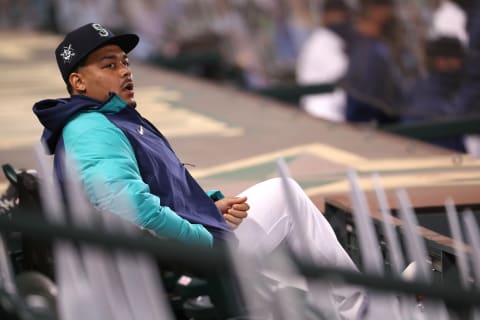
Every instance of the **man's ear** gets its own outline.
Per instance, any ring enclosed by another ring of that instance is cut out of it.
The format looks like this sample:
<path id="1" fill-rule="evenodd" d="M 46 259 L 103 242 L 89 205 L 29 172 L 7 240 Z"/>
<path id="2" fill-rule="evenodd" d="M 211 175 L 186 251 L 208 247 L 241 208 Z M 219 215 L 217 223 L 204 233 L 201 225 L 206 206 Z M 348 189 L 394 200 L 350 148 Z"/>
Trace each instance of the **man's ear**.
<path id="1" fill-rule="evenodd" d="M 85 83 L 81 74 L 79 73 L 74 72 L 70 74 L 68 79 L 71 86 L 74 92 L 80 93 L 84 93 L 86 90 L 86 88 Z"/>

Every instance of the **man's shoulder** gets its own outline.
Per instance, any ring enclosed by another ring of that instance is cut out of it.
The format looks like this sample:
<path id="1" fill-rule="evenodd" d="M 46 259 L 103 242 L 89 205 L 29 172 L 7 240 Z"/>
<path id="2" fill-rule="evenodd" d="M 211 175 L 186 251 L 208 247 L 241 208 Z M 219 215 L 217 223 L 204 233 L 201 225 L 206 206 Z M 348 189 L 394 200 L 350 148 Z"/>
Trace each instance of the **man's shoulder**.
<path id="1" fill-rule="evenodd" d="M 92 111 L 94 112 L 88 111 L 90 112 L 80 112 L 70 119 L 66 125 L 64 130 L 84 131 L 87 129 L 101 128 L 110 123 L 108 119 L 100 112 Z"/>
<path id="2" fill-rule="evenodd" d="M 121 130 L 114 125 L 103 113 L 95 111 L 91 111 L 87 112 L 80 112 L 70 119 L 63 129 L 62 135 L 65 140 L 76 140 L 80 137 L 91 139 L 102 139 L 102 137 L 106 137 L 108 139 L 121 134 Z"/>
<path id="3" fill-rule="evenodd" d="M 63 129 L 62 136 L 65 148 L 71 151 L 74 149 L 76 153 L 82 154 L 84 153 L 88 154 L 94 152 L 99 152 L 103 154 L 107 154 L 113 150 L 118 150 L 120 146 L 124 146 L 128 145 L 128 140 L 122 130 L 109 121 L 105 115 L 100 112 L 82 112 L 71 119 Z"/>

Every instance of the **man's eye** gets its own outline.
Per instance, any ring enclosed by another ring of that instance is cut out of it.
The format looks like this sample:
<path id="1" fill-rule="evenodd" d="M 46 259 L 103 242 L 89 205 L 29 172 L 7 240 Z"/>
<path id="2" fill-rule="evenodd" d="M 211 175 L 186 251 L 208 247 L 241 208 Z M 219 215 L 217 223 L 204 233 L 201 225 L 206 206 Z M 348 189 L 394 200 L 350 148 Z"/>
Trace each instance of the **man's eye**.
<path id="1" fill-rule="evenodd" d="M 128 61 L 124 61 L 124 63 L 123 64 L 128 67 L 129 65 L 130 67 L 130 62 Z"/>
<path id="2" fill-rule="evenodd" d="M 113 63 L 111 63 L 105 66 L 105 68 L 107 68 L 111 69 L 115 68 L 115 64 Z"/>

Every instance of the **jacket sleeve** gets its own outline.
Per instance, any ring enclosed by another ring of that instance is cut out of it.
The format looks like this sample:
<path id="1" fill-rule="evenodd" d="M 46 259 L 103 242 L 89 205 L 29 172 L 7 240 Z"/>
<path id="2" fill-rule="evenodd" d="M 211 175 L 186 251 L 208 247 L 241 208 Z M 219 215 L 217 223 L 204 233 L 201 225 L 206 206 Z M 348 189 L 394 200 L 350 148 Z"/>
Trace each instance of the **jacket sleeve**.
<path id="1" fill-rule="evenodd" d="M 214 202 L 223 199 L 225 197 L 221 191 L 219 190 L 210 190 L 206 191 L 206 193 Z"/>
<path id="2" fill-rule="evenodd" d="M 143 182 L 133 150 L 129 141 L 122 131 L 111 123 L 104 115 L 95 112 L 81 114 L 67 124 L 62 133 L 64 141 L 66 155 L 74 161 L 85 188 L 86 194 L 95 206 L 103 210 L 108 210 L 145 228 L 152 230 L 159 236 L 176 239 L 185 243 L 209 246 L 213 245 L 213 236 L 200 224 L 192 224 L 179 216 L 169 207 L 161 205 L 161 199 L 151 193 L 148 185 Z"/>

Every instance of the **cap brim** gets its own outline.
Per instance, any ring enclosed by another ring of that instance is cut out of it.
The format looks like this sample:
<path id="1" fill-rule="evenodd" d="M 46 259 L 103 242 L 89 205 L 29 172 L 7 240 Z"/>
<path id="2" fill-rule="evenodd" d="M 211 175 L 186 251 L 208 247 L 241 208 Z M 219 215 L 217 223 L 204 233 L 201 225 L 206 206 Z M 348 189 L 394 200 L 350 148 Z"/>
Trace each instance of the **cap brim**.
<path id="1" fill-rule="evenodd" d="M 119 46 L 125 53 L 128 53 L 135 48 L 139 41 L 139 37 L 137 35 L 133 34 L 121 34 L 123 35 L 118 35 L 111 38 L 106 42 L 102 45 L 102 46 L 106 44 L 115 44 Z"/>

